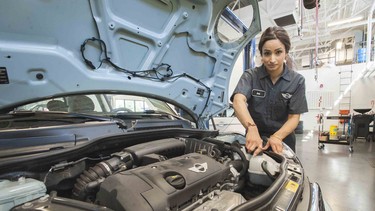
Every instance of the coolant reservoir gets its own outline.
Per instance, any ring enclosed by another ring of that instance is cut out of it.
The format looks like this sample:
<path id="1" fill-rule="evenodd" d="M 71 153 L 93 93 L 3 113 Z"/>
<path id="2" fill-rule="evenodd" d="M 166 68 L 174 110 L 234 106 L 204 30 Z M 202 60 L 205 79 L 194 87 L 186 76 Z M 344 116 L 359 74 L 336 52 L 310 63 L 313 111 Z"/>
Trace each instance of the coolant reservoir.
<path id="1" fill-rule="evenodd" d="M 16 206 L 24 203 L 41 197 L 46 194 L 46 187 L 44 183 L 35 179 L 29 178 L 20 177 L 17 181 L 4 180 L 0 180 L 0 211 L 7 211 Z"/>
<path id="2" fill-rule="evenodd" d="M 262 167 L 262 163 L 266 163 L 264 164 L 265 170 L 266 170 L 272 175 L 274 175 L 280 172 L 280 164 L 278 163 L 273 159 L 264 153 L 261 154 L 256 156 L 255 157 L 248 153 L 247 153 L 245 148 L 243 146 L 242 150 L 245 154 L 246 157 L 249 161 L 249 166 L 248 171 L 249 179 L 250 183 L 260 185 L 268 186 L 272 184 L 273 183 L 273 179 L 268 175 L 267 174 Z"/>

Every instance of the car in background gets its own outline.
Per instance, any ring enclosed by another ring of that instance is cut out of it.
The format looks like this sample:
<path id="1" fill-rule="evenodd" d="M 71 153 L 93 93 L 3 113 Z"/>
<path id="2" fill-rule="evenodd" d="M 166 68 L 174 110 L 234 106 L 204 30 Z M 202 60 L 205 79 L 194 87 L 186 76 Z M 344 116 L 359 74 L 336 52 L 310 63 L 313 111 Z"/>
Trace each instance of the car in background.
<path id="1" fill-rule="evenodd" d="M 241 1 L 177 0 L 115 0 L 111 1 L 53 0 L 48 1 L 32 0 L 13 0 L 0 3 L 0 128 L 0 210 L 166 210 L 174 211 L 201 210 L 330 210 L 324 201 L 318 184 L 310 182 L 298 158 L 287 146 L 282 154 L 265 151 L 262 155 L 254 157 L 244 148 L 245 137 L 238 133 L 225 133 L 208 129 L 210 119 L 228 108 L 228 85 L 233 66 L 240 53 L 260 30 L 259 8 L 256 0 Z M 240 20 L 240 13 L 246 13 L 248 19 Z"/>

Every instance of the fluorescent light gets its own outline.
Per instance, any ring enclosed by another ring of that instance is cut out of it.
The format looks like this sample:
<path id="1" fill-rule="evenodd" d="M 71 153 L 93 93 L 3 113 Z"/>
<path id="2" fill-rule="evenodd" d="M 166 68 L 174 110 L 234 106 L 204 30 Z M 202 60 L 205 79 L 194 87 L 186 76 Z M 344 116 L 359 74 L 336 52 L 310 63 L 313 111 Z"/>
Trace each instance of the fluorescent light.
<path id="1" fill-rule="evenodd" d="M 346 19 L 344 19 L 337 21 L 332 22 L 327 24 L 328 27 L 337 26 L 335 25 L 340 25 L 344 24 L 358 21 L 363 19 L 363 16 L 359 16 L 355 17 Z"/>
<path id="2" fill-rule="evenodd" d="M 343 42 L 341 41 L 337 41 L 336 44 L 336 49 L 341 49 L 343 44 Z"/>

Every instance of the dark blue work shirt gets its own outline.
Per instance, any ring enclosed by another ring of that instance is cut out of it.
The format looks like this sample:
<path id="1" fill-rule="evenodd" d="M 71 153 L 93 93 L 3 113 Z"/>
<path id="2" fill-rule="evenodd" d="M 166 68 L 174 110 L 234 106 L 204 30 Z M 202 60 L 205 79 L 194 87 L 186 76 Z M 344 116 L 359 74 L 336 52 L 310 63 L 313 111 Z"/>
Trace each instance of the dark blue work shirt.
<path id="1" fill-rule="evenodd" d="M 269 75 L 265 69 L 264 65 L 245 71 L 241 77 L 231 97 L 232 102 L 235 94 L 240 93 L 246 96 L 248 105 L 248 109 L 252 118 L 257 126 L 261 136 L 264 135 L 269 136 L 271 135 L 281 128 L 288 118 L 288 114 L 301 114 L 308 111 L 307 103 L 305 93 L 305 81 L 304 77 L 295 71 L 289 69 L 284 65 L 283 73 L 275 84 L 273 84 Z"/>

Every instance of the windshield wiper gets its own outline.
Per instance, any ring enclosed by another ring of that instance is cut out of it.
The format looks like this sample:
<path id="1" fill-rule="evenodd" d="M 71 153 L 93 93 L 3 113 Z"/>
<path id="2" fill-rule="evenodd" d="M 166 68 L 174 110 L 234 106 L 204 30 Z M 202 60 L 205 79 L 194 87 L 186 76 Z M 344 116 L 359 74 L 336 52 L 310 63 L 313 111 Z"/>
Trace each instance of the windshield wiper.
<path id="1" fill-rule="evenodd" d="M 125 124 L 122 119 L 114 117 L 102 116 L 86 114 L 78 113 L 57 112 L 35 111 L 14 111 L 4 115 L 0 115 L 0 124 L 2 121 L 4 122 L 56 122 L 70 124 L 74 124 L 83 123 L 91 121 L 110 121 L 116 123 L 120 128 L 125 129 L 127 128 L 126 122 Z"/>
<path id="2" fill-rule="evenodd" d="M 125 118 L 147 118 L 154 117 L 152 118 L 158 117 L 156 118 L 161 118 L 165 117 L 169 119 L 175 119 L 182 120 L 182 118 L 180 116 L 166 112 L 161 111 L 157 110 L 146 110 L 142 112 L 130 112 L 118 113 L 113 115 L 109 115 L 110 117 Z"/>

